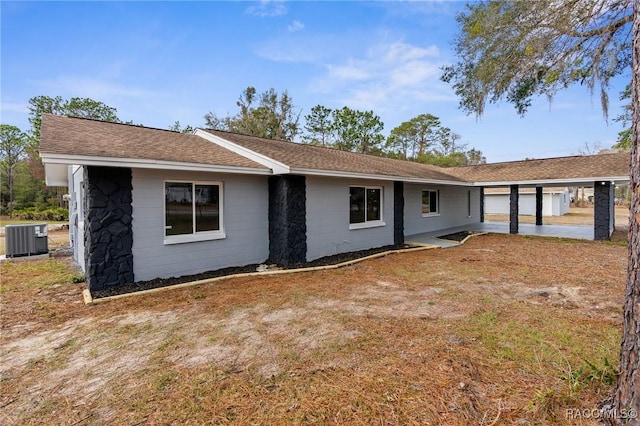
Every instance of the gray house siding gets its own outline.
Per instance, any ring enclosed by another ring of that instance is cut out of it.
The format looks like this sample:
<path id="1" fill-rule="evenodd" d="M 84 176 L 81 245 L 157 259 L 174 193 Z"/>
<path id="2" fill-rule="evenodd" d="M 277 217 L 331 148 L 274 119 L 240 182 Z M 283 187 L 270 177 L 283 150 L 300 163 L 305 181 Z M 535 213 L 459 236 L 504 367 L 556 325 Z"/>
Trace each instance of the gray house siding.
<path id="1" fill-rule="evenodd" d="M 133 242 L 134 270 L 136 279 L 141 281 L 161 277 L 173 277 L 193 274 L 223 268 L 264 262 L 269 256 L 268 225 L 268 189 L 266 177 L 258 176 L 184 172 L 177 171 L 133 169 Z M 164 245 L 164 184 L 165 180 L 188 181 L 214 181 L 223 183 L 223 227 L 226 235 L 224 239 Z"/>
<path id="2" fill-rule="evenodd" d="M 474 223 L 480 223 L 480 188 L 407 183 L 405 187 L 404 195 L 405 213 L 404 221 L 405 235 L 409 235 L 435 231 L 448 228 Z M 426 217 L 422 215 L 422 190 L 439 190 L 439 214 Z M 471 218 L 468 214 L 468 191 L 471 191 Z"/>
<path id="3" fill-rule="evenodd" d="M 73 245 L 73 258 L 85 273 L 84 246 L 84 212 L 83 208 L 84 200 L 84 193 L 83 189 L 84 181 L 84 168 L 81 166 L 70 166 L 69 190 L 71 197 L 71 201 L 69 205 L 70 215 L 69 214 L 71 240 Z"/>
<path id="4" fill-rule="evenodd" d="M 306 186 L 307 190 L 306 206 L 307 216 L 307 260 L 310 261 L 321 257 L 394 244 L 394 183 L 390 181 L 380 181 L 307 176 Z M 349 218 L 349 202 L 350 186 L 367 186 L 383 188 L 383 206 L 382 206 L 384 226 L 360 229 L 350 229 Z"/>

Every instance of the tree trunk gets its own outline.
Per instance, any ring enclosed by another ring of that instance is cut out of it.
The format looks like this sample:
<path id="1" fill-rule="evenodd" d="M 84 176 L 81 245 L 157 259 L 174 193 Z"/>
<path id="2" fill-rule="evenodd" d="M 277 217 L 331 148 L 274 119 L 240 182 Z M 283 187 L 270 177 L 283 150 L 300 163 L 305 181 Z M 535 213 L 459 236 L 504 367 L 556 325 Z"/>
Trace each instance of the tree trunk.
<path id="1" fill-rule="evenodd" d="M 13 184 L 14 182 L 13 167 L 10 166 L 8 169 L 8 178 L 9 200 L 9 218 L 13 220 Z"/>
<path id="2" fill-rule="evenodd" d="M 640 425 L 640 0 L 634 0 L 634 6 L 632 64 L 632 144 L 630 180 L 631 197 L 629 229 L 628 274 L 625 296 L 623 326 L 623 334 L 618 381 L 610 403 L 603 408 L 602 416 L 606 424 L 617 425 Z"/>

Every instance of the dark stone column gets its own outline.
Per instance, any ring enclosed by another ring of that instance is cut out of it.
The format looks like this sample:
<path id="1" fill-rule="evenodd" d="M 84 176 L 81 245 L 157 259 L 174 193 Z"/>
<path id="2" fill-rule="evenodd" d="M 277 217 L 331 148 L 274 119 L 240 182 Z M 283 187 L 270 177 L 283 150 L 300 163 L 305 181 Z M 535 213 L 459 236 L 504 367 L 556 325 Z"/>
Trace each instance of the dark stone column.
<path id="1" fill-rule="evenodd" d="M 394 244 L 397 246 L 402 246 L 404 243 L 404 182 L 400 181 L 394 181 Z"/>
<path id="2" fill-rule="evenodd" d="M 269 181 L 269 261 L 287 267 L 306 262 L 307 247 L 306 232 L 306 180 L 304 176 L 285 175 L 287 176 L 270 176 Z"/>
<path id="3" fill-rule="evenodd" d="M 90 290 L 99 290 L 134 282 L 132 245 L 133 241 L 132 230 L 132 176 L 131 169 L 123 168 L 85 166 L 84 171 L 84 184 L 85 190 L 84 207 L 85 235 L 85 264 L 87 284 Z"/>
<path id="4" fill-rule="evenodd" d="M 485 220 L 484 215 L 485 214 L 484 209 L 484 203 L 485 199 L 484 192 L 484 187 L 480 187 L 480 221 L 482 224 Z"/>
<path id="5" fill-rule="evenodd" d="M 543 225 L 543 188 L 538 186 L 537 188 L 536 186 L 536 225 L 540 226 Z"/>
<path id="6" fill-rule="evenodd" d="M 614 186 L 609 182 L 603 182 L 599 181 L 594 183 L 594 240 L 609 240 L 613 231 L 614 225 Z"/>
<path id="7" fill-rule="evenodd" d="M 519 206 L 519 185 L 511 185 L 510 188 L 510 234 L 518 234 L 518 230 L 519 224 L 518 220 Z"/>

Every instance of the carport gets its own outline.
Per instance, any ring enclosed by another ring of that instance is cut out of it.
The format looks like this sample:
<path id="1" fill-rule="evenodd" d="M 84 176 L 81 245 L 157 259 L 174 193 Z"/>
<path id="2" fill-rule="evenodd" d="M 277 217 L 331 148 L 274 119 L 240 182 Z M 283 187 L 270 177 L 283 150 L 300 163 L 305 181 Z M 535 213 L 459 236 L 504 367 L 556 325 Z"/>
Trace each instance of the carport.
<path id="1" fill-rule="evenodd" d="M 615 186 L 629 184 L 630 153 L 611 153 L 592 156 L 578 156 L 509 162 L 460 167 L 452 170 L 455 175 L 472 182 L 481 189 L 480 218 L 484 223 L 484 189 L 490 187 L 506 187 L 510 189 L 510 210 L 509 233 L 517 234 L 524 230 L 529 234 L 540 235 L 552 232 L 554 228 L 543 229 L 543 219 L 543 200 L 542 187 L 594 186 L 594 224 L 591 238 L 595 240 L 609 240 L 615 228 Z M 532 230 L 519 223 L 518 214 L 519 188 L 532 187 L 536 188 L 536 224 Z M 559 234 L 566 231 L 561 229 L 555 229 Z M 576 230 L 580 236 L 584 230 Z M 554 227 L 559 225 L 549 225 Z"/>

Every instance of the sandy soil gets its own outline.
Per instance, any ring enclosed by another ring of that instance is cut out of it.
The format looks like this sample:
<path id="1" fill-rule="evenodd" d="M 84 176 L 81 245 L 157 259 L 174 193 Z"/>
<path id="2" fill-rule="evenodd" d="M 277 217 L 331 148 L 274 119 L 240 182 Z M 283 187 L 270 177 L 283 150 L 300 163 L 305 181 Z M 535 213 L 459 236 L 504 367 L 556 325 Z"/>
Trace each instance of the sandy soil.
<path id="1" fill-rule="evenodd" d="M 500 377 L 487 378 L 495 368 L 487 360 L 458 377 L 441 361 L 446 351 L 473 347 L 473 339 L 456 330 L 480 312 L 493 307 L 504 315 L 520 315 L 519 310 L 537 312 L 529 321 L 537 321 L 546 316 L 590 324 L 619 324 L 626 264 L 625 246 L 590 242 L 556 242 L 550 239 L 490 235 L 475 237 L 460 247 L 394 255 L 334 271 L 227 280 L 218 284 L 133 297 L 94 306 L 83 306 L 81 294 L 83 284 L 28 285 L 18 272 L 6 270 L 2 290 L 0 423 L 7 424 L 139 424 L 183 423 L 168 408 L 195 397 L 181 394 L 187 384 L 192 391 L 211 382 L 210 378 L 198 386 L 196 376 L 212 369 L 261 384 L 280 376 L 283 389 L 294 381 L 288 397 L 263 396 L 272 403 L 252 405 L 231 423 L 242 424 L 260 413 L 276 423 L 289 419 L 310 396 L 289 397 L 319 379 L 322 390 L 331 383 L 345 393 L 371 377 L 386 377 L 387 372 L 406 369 L 409 357 L 431 358 L 428 373 L 419 369 L 410 374 L 416 400 L 395 409 L 414 410 L 450 392 L 458 392 L 476 379 L 475 412 L 492 411 L 499 397 L 511 420 L 527 424 L 524 410 L 530 397 L 511 390 Z M 434 418 L 453 424 L 478 423 L 476 416 L 450 407 L 429 409 L 421 419 Z M 191 413 L 191 419 L 209 419 L 225 410 L 210 402 L 210 406 Z M 427 385 L 423 380 L 442 376 L 454 381 L 451 390 L 445 383 Z M 179 384 L 166 375 L 167 370 L 182 378 Z M 174 397 L 159 391 L 170 383 Z M 416 340 L 415 329 L 432 337 Z M 322 423 L 336 423 L 340 421 L 311 417 Z M 387 395 L 383 384 L 374 394 Z M 249 403 L 234 399 L 236 407 Z M 359 381 L 352 383 L 344 371 Z M 40 262 L 71 262 L 53 259 Z M 377 359 L 388 359 L 380 366 Z"/>

